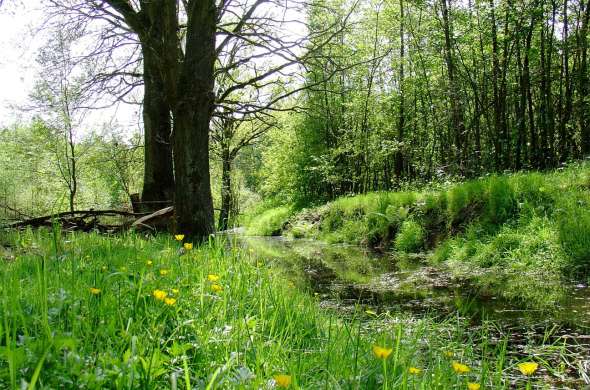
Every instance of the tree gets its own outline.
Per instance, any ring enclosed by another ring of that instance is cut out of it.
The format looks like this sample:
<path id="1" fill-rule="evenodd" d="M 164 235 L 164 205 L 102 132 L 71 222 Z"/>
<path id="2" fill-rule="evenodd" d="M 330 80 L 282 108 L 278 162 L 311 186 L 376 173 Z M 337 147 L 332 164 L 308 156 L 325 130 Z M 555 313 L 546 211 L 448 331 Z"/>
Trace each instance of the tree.
<path id="1" fill-rule="evenodd" d="M 85 114 L 83 106 L 87 101 L 87 97 L 83 93 L 81 87 L 84 77 L 84 71 L 73 59 L 73 46 L 80 32 L 69 30 L 57 25 L 48 43 L 39 53 L 37 60 L 42 68 L 32 97 L 40 114 L 45 117 L 48 141 L 56 158 L 56 163 L 60 176 L 68 190 L 69 210 L 74 213 L 76 206 L 76 196 L 78 191 L 79 161 L 81 154 L 79 150 L 77 137 Z"/>

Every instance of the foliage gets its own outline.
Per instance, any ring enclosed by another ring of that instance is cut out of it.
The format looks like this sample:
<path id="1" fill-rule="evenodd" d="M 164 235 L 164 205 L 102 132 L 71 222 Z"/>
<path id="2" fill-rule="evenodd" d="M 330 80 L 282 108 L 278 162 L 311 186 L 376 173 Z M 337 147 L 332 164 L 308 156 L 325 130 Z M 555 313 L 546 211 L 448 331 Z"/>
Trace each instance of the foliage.
<path id="1" fill-rule="evenodd" d="M 408 220 L 403 222 L 399 231 L 395 239 L 395 248 L 400 251 L 405 252 L 417 252 L 423 247 L 424 243 L 424 231 L 422 227 L 416 221 Z"/>
<path id="2" fill-rule="evenodd" d="M 505 355 L 506 343 L 489 344 L 489 328 L 485 325 L 480 332 L 467 332 L 462 322 L 455 319 L 436 323 L 428 319 L 405 321 L 387 314 L 367 314 L 357 309 L 346 323 L 318 307 L 316 298 L 294 288 L 272 270 L 272 265 L 222 242 L 205 245 L 184 253 L 179 251 L 181 244 L 166 235 L 145 239 L 134 236 L 107 237 L 91 234 L 54 235 L 43 231 L 2 234 L 0 243 L 11 249 L 11 260 L 3 263 L 0 288 L 0 337 L 2 341 L 0 360 L 0 386 L 6 388 L 22 386 L 58 388 L 78 387 L 93 388 L 107 387 L 152 389 L 179 386 L 183 388 L 264 388 L 272 386 L 277 375 L 288 375 L 295 388 L 313 389 L 327 387 L 380 388 L 386 386 L 402 389 L 464 386 L 465 380 L 480 382 L 491 388 L 509 388 L 514 381 L 513 372 L 522 361 Z M 470 367 L 468 375 L 457 375 L 452 368 L 452 360 L 459 360 Z M 382 361 L 374 352 L 375 346 L 395 352 Z M 419 367 L 425 375 L 411 374 L 409 367 Z M 520 376 L 516 382 L 524 385 L 528 379 Z M 531 381 L 543 383 L 541 377 Z"/>

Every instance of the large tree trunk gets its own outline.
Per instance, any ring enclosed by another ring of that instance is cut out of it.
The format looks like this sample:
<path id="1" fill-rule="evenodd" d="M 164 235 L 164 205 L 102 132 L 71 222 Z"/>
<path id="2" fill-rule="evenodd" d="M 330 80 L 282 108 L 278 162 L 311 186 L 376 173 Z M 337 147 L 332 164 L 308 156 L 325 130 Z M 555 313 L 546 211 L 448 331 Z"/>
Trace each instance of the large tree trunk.
<path id="1" fill-rule="evenodd" d="M 144 61 L 144 91 L 143 116 L 145 137 L 144 156 L 144 179 L 142 195 L 142 209 L 153 211 L 167 206 L 173 200 L 174 184 L 172 157 L 172 146 L 170 141 L 171 129 L 171 118 L 169 105 L 164 94 L 164 86 L 159 66 L 157 54 L 153 52 L 152 45 L 146 41 L 142 46 Z"/>
<path id="2" fill-rule="evenodd" d="M 188 20 L 185 55 L 177 85 L 177 91 L 174 108 L 174 133 L 173 137 L 175 182 L 175 209 L 177 230 L 191 239 L 204 239 L 214 231 L 212 198 L 210 185 L 209 162 L 209 126 L 214 106 L 214 78 L 216 9 L 214 0 L 192 1 L 188 14 Z"/>

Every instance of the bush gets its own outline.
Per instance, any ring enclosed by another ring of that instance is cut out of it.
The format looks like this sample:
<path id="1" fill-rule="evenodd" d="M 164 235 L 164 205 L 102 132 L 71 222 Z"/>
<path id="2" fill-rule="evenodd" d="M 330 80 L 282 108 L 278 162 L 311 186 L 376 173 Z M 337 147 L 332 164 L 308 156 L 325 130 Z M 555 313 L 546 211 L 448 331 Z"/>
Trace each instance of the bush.
<path id="1" fill-rule="evenodd" d="M 411 220 L 408 220 L 403 222 L 399 231 L 396 237 L 395 242 L 396 249 L 402 252 L 410 253 L 417 252 L 424 247 L 424 239 L 425 233 L 423 228 L 416 222 Z"/>

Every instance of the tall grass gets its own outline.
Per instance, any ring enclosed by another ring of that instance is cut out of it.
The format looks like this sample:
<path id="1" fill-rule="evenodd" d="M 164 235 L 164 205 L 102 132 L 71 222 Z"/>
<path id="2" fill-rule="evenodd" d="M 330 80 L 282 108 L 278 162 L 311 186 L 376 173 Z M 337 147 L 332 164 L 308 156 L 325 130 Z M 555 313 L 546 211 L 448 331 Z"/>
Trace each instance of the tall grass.
<path id="1" fill-rule="evenodd" d="M 467 332 L 463 323 L 455 318 L 438 324 L 428 320 L 408 321 L 389 313 L 365 313 L 361 307 L 347 318 L 320 309 L 316 298 L 297 289 L 275 274 L 263 258 L 257 258 L 233 245 L 213 242 L 185 253 L 172 238 L 162 236 L 145 239 L 137 236 L 105 237 L 93 234 L 71 234 L 55 236 L 42 232 L 2 234 L 0 242 L 11 255 L 2 261 L 0 298 L 0 388 L 161 388 L 210 389 L 219 388 L 258 389 L 276 387 L 274 376 L 282 373 L 290 378 L 292 388 L 412 389 L 417 388 L 465 388 L 467 382 L 478 382 L 490 388 L 508 388 L 516 373 L 516 359 L 507 359 L 502 344 L 490 346 L 486 332 Z M 454 359 L 472 367 L 466 375 L 455 374 L 451 364 Z M 378 359 L 371 350 L 374 344 L 393 351 L 386 359 Z M 410 374 L 409 367 L 420 368 L 420 374 Z M 525 384 L 525 377 L 517 377 L 517 384 Z M 542 383 L 540 375 L 532 380 Z"/>

